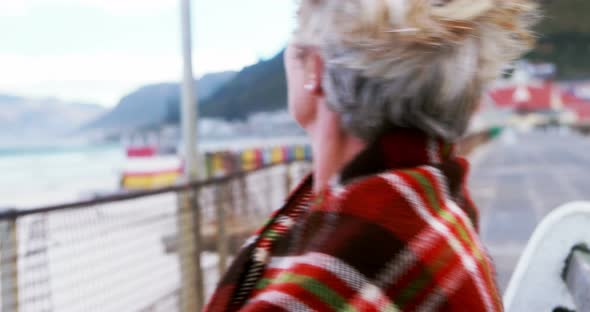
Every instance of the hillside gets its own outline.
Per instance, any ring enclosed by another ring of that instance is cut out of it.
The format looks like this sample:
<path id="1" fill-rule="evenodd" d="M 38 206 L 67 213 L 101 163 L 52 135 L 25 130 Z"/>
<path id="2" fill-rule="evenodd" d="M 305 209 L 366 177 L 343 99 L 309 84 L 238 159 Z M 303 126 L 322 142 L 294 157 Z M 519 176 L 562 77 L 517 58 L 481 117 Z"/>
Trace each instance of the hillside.
<path id="1" fill-rule="evenodd" d="M 53 98 L 28 98 L 9 95 L 0 95 L 0 141 L 4 142 L 22 140 L 22 141 L 56 137 L 66 135 L 78 128 L 81 125 L 95 118 L 104 112 L 104 108 L 100 106 L 91 104 L 66 102 Z"/>
<path id="2" fill-rule="evenodd" d="M 543 19 L 537 29 L 543 36 L 567 32 L 590 33 L 590 22 L 586 19 L 587 15 L 590 11 L 590 2 L 586 0 L 544 0 L 542 6 Z"/>
<path id="3" fill-rule="evenodd" d="M 122 98 L 115 108 L 104 115 L 85 126 L 83 130 L 95 129 L 124 130 L 155 126 L 165 123 L 175 122 L 179 119 L 180 85 L 177 83 L 163 83 L 144 86 Z M 197 91 L 199 99 L 205 99 L 218 89 L 229 80 L 235 76 L 235 72 L 218 73 L 208 74 L 202 77 L 197 83 Z"/>
<path id="4" fill-rule="evenodd" d="M 103 129 L 124 128 L 134 128 L 152 125 L 164 122 L 167 115 L 167 105 L 171 98 L 176 97 L 179 90 L 178 84 L 165 83 L 145 86 L 123 97 L 119 102 L 116 107 L 84 128 L 99 128 Z"/>
<path id="5" fill-rule="evenodd" d="M 565 79 L 585 79 L 590 78 L 590 23 L 588 20 L 588 15 L 590 11 L 590 1 L 584 0 L 553 0 L 549 1 L 543 1 L 542 11 L 544 18 L 537 28 L 539 34 L 538 45 L 536 49 L 527 56 L 533 61 L 549 62 L 554 63 L 558 66 L 558 78 Z"/>
<path id="6" fill-rule="evenodd" d="M 208 75 L 199 82 L 199 108 L 201 116 L 206 117 L 222 118 L 228 120 L 243 120 L 255 113 L 286 109 L 287 95 L 283 63 L 283 52 L 273 58 L 245 68 L 238 73 L 225 76 Z M 532 61 L 556 63 L 558 67 L 558 78 L 565 79 L 590 78 L 590 23 L 585 19 L 590 9 L 590 0 L 544 0 L 542 10 L 544 17 L 537 29 L 539 36 L 537 48 L 526 57 Z M 173 84 L 161 84 L 144 87 L 122 99 L 116 109 L 93 124 L 94 127 L 138 127 L 166 122 L 179 122 L 179 105 L 178 86 Z M 207 85 L 207 81 L 212 81 L 215 88 Z"/>
<path id="7" fill-rule="evenodd" d="M 22 97 L 10 95 L 0 94 L 0 105 L 6 104 L 10 104 L 15 102 L 24 100 L 24 98 Z"/>
<path id="8" fill-rule="evenodd" d="M 558 78 L 563 79 L 590 78 L 590 23 L 586 20 L 590 10 L 590 0 L 547 0 L 542 2 L 542 12 L 544 17 L 536 29 L 539 35 L 537 48 L 526 57 L 532 61 L 549 62 L 557 64 L 558 68 Z M 242 119 L 255 112 L 280 110 L 286 108 L 286 89 L 282 53 L 274 58 L 247 68 L 242 71 L 236 77 L 203 103 L 201 110 L 203 116 L 220 117 L 230 120 L 237 119 Z"/>
<path id="9" fill-rule="evenodd" d="M 242 120 L 254 113 L 280 110 L 286 108 L 287 98 L 287 94 L 284 67 L 283 63 L 283 51 L 270 60 L 262 61 L 254 65 L 245 68 L 233 79 L 226 84 L 200 105 L 201 116 L 223 118 L 229 120 L 233 120 L 237 119 Z"/>

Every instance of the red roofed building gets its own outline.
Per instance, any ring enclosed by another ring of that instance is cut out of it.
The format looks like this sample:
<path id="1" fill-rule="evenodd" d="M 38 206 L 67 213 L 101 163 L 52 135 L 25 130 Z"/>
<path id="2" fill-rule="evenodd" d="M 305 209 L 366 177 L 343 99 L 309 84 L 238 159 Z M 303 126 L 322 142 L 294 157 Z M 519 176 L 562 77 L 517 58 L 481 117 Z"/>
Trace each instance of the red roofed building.
<path id="1" fill-rule="evenodd" d="M 590 101 L 579 98 L 572 93 L 566 92 L 557 84 L 551 81 L 541 81 L 537 82 L 531 82 L 524 84 L 519 84 L 495 88 L 488 93 L 488 97 L 496 108 L 503 109 L 510 109 L 522 113 L 551 113 L 558 114 L 564 112 L 570 111 L 574 113 L 579 121 L 590 121 Z"/>
<path id="2" fill-rule="evenodd" d="M 563 93 L 563 100 L 565 108 L 574 111 L 577 115 L 579 121 L 590 122 L 590 101 L 582 99 L 570 93 Z"/>

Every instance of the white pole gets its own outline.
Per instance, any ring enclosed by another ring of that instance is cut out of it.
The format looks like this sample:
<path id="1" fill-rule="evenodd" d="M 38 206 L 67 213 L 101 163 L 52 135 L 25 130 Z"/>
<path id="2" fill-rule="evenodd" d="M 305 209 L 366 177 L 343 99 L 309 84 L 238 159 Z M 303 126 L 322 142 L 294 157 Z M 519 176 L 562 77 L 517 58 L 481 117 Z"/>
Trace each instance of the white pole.
<path id="1" fill-rule="evenodd" d="M 201 265 L 201 220 L 198 194 L 200 190 L 195 189 L 181 194 L 178 218 L 179 259 L 182 283 L 180 289 L 180 299 L 181 311 L 185 312 L 200 311 L 204 303 L 203 271 Z M 190 0 L 181 0 L 181 20 L 183 60 L 182 107 L 181 111 L 182 137 L 184 144 L 184 178 L 185 182 L 197 180 L 200 175 L 199 161 L 197 147 L 197 97 L 194 89 L 195 85 L 192 69 L 192 49 Z"/>
<path id="2" fill-rule="evenodd" d="M 190 0 L 181 0 L 182 32 L 183 60 L 182 106 L 181 112 L 182 130 L 182 137 L 184 142 L 185 162 L 184 176 L 187 181 L 195 180 L 199 175 L 197 155 L 197 143 L 198 129 L 196 125 L 197 119 L 197 101 L 194 78 L 192 68 L 192 49 L 191 26 L 191 17 Z"/>

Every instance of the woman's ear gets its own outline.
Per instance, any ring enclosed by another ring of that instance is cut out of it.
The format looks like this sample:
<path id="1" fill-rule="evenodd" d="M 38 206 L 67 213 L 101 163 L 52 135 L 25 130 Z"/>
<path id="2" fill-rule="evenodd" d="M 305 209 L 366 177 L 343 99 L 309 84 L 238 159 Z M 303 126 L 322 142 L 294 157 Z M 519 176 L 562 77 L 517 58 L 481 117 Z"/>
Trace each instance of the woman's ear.
<path id="1" fill-rule="evenodd" d="M 324 62 L 322 57 L 319 52 L 312 48 L 308 53 L 305 58 L 304 73 L 304 89 L 313 95 L 323 97 L 324 93 L 322 83 L 324 72 Z"/>

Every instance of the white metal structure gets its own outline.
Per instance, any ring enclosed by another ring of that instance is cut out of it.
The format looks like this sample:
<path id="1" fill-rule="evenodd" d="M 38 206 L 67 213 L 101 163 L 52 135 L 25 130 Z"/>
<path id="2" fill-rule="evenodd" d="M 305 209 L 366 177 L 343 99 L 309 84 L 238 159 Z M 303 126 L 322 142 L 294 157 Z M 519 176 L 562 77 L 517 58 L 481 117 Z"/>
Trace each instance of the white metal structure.
<path id="1" fill-rule="evenodd" d="M 179 231 L 178 240 L 182 242 L 179 253 L 180 271 L 182 279 L 180 291 L 180 310 L 184 312 L 201 311 L 204 304 L 204 296 L 203 273 L 201 263 L 201 244 L 199 240 L 201 229 L 201 212 L 198 204 L 196 192 L 182 194 L 178 211 L 178 228 L 183 230 Z M 191 5 L 191 0 L 180 0 L 183 60 L 182 107 L 181 111 L 182 135 L 184 146 L 184 178 L 185 182 L 197 180 L 202 170 L 199 170 L 199 160 L 197 148 L 197 98 L 192 67 Z"/>
<path id="2" fill-rule="evenodd" d="M 590 202 L 576 202 L 567 204 L 557 209 L 545 218 L 536 229 L 528 243 L 511 279 L 504 297 L 504 304 L 507 312 L 550 311 L 557 307 L 564 307 L 569 309 L 576 310 L 570 293 L 562 277 L 562 273 L 565 267 L 567 258 L 574 246 L 581 243 L 590 244 Z"/>
<path id="3" fill-rule="evenodd" d="M 186 180 L 193 180 L 197 178 L 199 172 L 197 158 L 197 128 L 196 124 L 197 120 L 197 98 L 192 66 L 192 48 L 191 15 L 191 9 L 190 0 L 181 0 L 182 36 L 183 58 L 182 106 L 181 112 L 182 132 L 182 136 L 184 144 L 185 168 L 185 176 Z"/>

